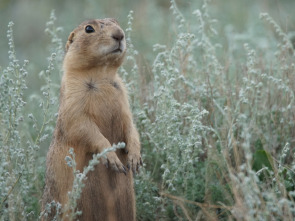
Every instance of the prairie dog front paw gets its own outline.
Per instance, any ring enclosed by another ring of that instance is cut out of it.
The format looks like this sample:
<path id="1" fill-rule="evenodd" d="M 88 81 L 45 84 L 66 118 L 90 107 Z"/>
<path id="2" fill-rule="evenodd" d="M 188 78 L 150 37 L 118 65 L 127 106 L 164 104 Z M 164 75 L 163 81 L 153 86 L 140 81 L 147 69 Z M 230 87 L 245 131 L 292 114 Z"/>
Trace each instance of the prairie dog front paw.
<path id="1" fill-rule="evenodd" d="M 118 155 L 114 152 L 110 152 L 105 156 L 108 158 L 102 158 L 102 162 L 108 169 L 109 167 L 113 170 L 117 172 L 124 173 L 126 176 L 126 169 L 125 167 L 117 156 Z"/>
<path id="2" fill-rule="evenodd" d="M 143 165 L 142 160 L 140 153 L 134 153 L 130 152 L 128 153 L 127 168 L 132 170 L 134 174 L 138 173 L 139 171 L 139 167 Z"/>

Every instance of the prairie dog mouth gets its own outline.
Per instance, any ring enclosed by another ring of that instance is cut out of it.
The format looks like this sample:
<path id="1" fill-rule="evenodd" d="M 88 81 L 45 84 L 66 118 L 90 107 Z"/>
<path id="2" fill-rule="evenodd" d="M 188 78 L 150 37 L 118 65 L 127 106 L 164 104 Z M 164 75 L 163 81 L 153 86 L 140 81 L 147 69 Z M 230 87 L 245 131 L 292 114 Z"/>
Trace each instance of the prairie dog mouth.
<path id="1" fill-rule="evenodd" d="M 113 48 L 110 52 L 111 53 L 122 53 L 124 50 L 124 44 L 120 42 L 119 43 L 119 44 L 114 47 Z"/>
<path id="2" fill-rule="evenodd" d="M 119 46 L 118 48 L 110 52 L 113 53 L 122 53 L 122 50 Z"/>

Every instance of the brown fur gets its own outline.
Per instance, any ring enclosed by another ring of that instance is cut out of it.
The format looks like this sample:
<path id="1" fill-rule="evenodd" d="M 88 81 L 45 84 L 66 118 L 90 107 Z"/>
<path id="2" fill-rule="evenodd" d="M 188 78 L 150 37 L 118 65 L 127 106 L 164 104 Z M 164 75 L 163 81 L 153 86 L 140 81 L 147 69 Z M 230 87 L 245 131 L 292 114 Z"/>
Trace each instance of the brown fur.
<path id="1" fill-rule="evenodd" d="M 59 112 L 57 123 L 52 142 L 47 155 L 46 183 L 42 203 L 44 209 L 45 205 L 53 200 L 61 203 L 63 207 L 67 204 L 68 197 L 67 193 L 71 191 L 73 179 L 72 169 L 66 165 L 65 157 L 69 154 L 69 149 L 73 147 L 76 157 L 77 169 L 81 171 L 88 163 L 94 153 L 98 153 L 110 146 L 119 142 L 126 142 L 126 149 L 107 153 L 107 159 L 97 165 L 94 171 L 89 172 L 81 197 L 78 202 L 78 209 L 83 211 L 83 215 L 77 218 L 81 220 L 107 220 L 112 221 L 119 220 L 130 221 L 135 220 L 135 200 L 131 169 L 137 171 L 141 161 L 139 135 L 133 123 L 132 116 L 129 106 L 126 89 L 121 79 L 117 74 L 117 70 L 122 63 L 126 50 L 126 43 L 123 31 L 114 19 L 98 19 L 84 22 L 71 33 L 66 44 L 66 54 L 64 60 L 64 74 L 62 79 Z M 96 30 L 92 33 L 86 33 L 85 28 L 89 24 Z M 119 47 L 122 52 L 112 52 Z"/>

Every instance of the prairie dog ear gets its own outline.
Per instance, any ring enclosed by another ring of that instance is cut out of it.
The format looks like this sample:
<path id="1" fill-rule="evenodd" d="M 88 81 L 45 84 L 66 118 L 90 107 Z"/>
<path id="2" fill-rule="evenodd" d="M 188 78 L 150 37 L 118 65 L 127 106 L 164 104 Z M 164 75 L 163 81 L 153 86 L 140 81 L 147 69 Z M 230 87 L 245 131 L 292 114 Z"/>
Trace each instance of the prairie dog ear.
<path id="1" fill-rule="evenodd" d="M 70 46 L 74 40 L 74 34 L 75 36 L 74 32 L 71 32 L 71 33 L 68 38 L 66 45 L 66 52 L 67 52 Z"/>

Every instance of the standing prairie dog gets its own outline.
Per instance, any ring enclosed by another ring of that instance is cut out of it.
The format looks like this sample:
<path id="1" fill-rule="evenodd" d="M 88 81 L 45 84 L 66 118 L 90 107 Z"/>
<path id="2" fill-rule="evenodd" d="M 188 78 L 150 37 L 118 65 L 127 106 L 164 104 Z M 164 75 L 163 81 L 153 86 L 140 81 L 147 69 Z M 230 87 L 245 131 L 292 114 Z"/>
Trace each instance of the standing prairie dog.
<path id="1" fill-rule="evenodd" d="M 69 154 L 69 148 L 74 149 L 78 171 L 82 171 L 92 158 L 93 154 L 98 153 L 118 142 L 124 142 L 126 145 L 125 149 L 114 152 L 109 152 L 106 159 L 101 159 L 102 163 L 97 164 L 94 171 L 89 172 L 80 198 L 78 202 L 78 210 L 82 210 L 82 215 L 77 219 L 88 221 L 94 220 L 109 221 L 131 221 L 136 219 L 135 210 L 135 200 L 132 175 L 131 170 L 136 173 L 141 163 L 139 135 L 134 125 L 125 87 L 121 79 L 117 74 L 117 70 L 122 63 L 126 52 L 126 43 L 124 33 L 115 19 L 97 19 L 83 22 L 70 35 L 66 44 L 66 52 L 63 64 L 64 73 L 61 84 L 59 113 L 53 139 L 47 155 L 46 184 L 42 201 L 43 209 L 48 202 L 55 201 L 61 203 L 63 207 L 68 204 L 68 193 L 72 188 L 73 179 L 72 168 L 66 165 L 65 157 Z M 66 213 L 62 213 L 62 219 L 67 220 Z M 53 218 L 54 213 L 47 218 Z"/>

